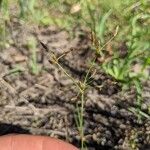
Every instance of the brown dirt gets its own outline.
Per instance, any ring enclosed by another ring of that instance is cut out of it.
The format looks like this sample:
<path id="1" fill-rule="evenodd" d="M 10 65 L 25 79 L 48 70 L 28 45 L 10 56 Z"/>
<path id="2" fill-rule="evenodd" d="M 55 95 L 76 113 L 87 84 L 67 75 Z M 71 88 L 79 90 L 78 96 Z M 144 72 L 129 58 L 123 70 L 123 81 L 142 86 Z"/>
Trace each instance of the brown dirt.
<path id="1" fill-rule="evenodd" d="M 76 112 L 76 105 L 81 101 L 77 96 L 78 92 L 75 86 L 70 79 L 68 79 L 61 69 L 52 63 L 50 64 L 44 53 L 42 46 L 38 42 L 37 47 L 37 61 L 41 71 L 38 75 L 33 75 L 29 66 L 29 62 L 31 58 L 31 52 L 27 47 L 27 39 L 30 37 L 35 37 L 39 39 L 49 47 L 56 55 L 60 55 L 68 50 L 73 49 L 72 51 L 60 60 L 60 62 L 65 69 L 77 80 L 82 80 L 89 67 L 89 62 L 93 57 L 93 52 L 90 47 L 91 43 L 88 37 L 88 32 L 82 29 L 77 28 L 72 31 L 72 35 L 66 31 L 53 27 L 38 27 L 29 28 L 29 26 L 21 24 L 16 21 L 13 21 L 10 26 L 10 39 L 11 43 L 9 48 L 2 50 L 0 56 L 0 73 L 1 77 L 0 84 L 0 94 L 1 98 L 0 103 L 0 134 L 2 135 L 13 132 L 46 135 L 65 139 L 77 146 L 79 146 L 79 134 L 75 122 L 74 116 Z M 91 82 L 86 92 L 85 111 L 84 117 L 85 121 L 85 138 L 89 149 L 97 150 L 102 149 L 120 149 L 131 150 L 130 145 L 135 142 L 135 145 L 141 149 L 150 148 L 150 121 L 145 119 L 142 123 L 138 123 L 135 115 L 128 111 L 129 106 L 135 107 L 135 97 L 134 88 L 124 94 L 120 93 L 120 88 L 115 81 L 105 74 L 99 69 L 93 77 Z M 147 112 L 147 107 L 150 103 L 150 84 L 147 82 L 144 87 L 144 98 L 146 102 L 146 106 L 143 106 L 143 111 Z M 22 70 L 21 72 L 13 74 L 9 74 L 10 70 L 17 66 L 21 66 Z"/>

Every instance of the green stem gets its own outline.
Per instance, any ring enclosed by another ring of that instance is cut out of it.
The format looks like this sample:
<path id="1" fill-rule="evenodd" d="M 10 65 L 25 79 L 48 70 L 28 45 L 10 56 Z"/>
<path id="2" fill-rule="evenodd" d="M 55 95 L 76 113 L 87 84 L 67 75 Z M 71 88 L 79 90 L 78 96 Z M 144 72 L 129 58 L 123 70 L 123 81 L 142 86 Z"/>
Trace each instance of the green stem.
<path id="1" fill-rule="evenodd" d="M 82 92 L 82 90 L 80 86 L 78 84 L 73 77 L 71 77 L 61 65 L 55 60 L 54 61 L 58 66 L 58 67 L 62 68 L 61 69 L 66 75 L 67 76 L 71 79 L 76 86 L 77 88 L 78 86 L 79 91 Z"/>
<path id="2" fill-rule="evenodd" d="M 84 108 L 84 97 L 85 99 L 84 95 L 84 91 L 81 95 L 81 125 L 80 123 L 81 130 L 81 134 L 80 132 L 81 136 L 81 150 L 85 149 L 84 148 L 84 120 L 83 122 L 84 118 L 83 120 Z"/>

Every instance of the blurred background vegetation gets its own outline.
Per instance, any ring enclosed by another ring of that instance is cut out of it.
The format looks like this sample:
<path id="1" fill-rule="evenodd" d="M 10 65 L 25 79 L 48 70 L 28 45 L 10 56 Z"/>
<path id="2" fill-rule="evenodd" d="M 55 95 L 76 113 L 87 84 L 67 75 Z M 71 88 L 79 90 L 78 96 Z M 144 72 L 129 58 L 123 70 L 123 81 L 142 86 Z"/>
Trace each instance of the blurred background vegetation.
<path id="1" fill-rule="evenodd" d="M 123 80 L 130 81 L 124 78 L 129 78 L 129 76 L 135 76 L 134 72 L 131 72 L 131 65 L 137 61 L 142 64 L 141 71 L 143 71 L 150 62 L 149 54 L 150 44 L 150 0 L 128 0 L 124 1 L 116 0 L 54 0 L 42 0 L 44 1 L 36 0 L 1 0 L 0 3 L 1 10 L 0 13 L 0 47 L 5 47 L 9 46 L 7 25 L 15 18 L 17 18 L 19 22 L 39 25 L 44 26 L 54 25 L 69 31 L 76 27 L 81 27 L 89 28 L 94 34 L 94 46 L 97 51 L 102 59 L 107 59 L 111 54 L 111 61 L 102 64 L 103 69 L 109 74 L 115 78 L 119 80 Z M 109 41 L 116 31 L 116 27 L 118 29 L 117 34 L 113 40 Z M 105 47 L 107 44 L 107 48 Z"/>
<path id="2" fill-rule="evenodd" d="M 149 41 L 149 37 L 150 31 L 149 27 L 150 19 L 150 0 L 128 0 L 124 1 L 116 0 L 106 0 L 108 1 L 102 0 L 42 0 L 44 1 L 36 0 L 1 0 L 0 3 L 1 10 L 0 14 L 1 24 L 0 33 L 4 36 L 3 30 L 5 30 L 5 23 L 11 21 L 12 18 L 18 18 L 18 22 L 22 20 L 26 22 L 34 23 L 45 26 L 50 25 L 56 25 L 62 28 L 71 29 L 76 26 L 83 26 L 92 28 L 93 31 L 96 32 L 97 36 L 100 40 L 101 46 L 108 40 L 111 33 L 115 30 L 116 26 L 119 26 L 119 31 L 115 42 L 126 41 L 128 44 L 128 46 L 131 46 L 131 41 L 136 43 L 133 45 L 138 49 L 144 49 L 142 50 L 148 49 L 150 44 Z"/>

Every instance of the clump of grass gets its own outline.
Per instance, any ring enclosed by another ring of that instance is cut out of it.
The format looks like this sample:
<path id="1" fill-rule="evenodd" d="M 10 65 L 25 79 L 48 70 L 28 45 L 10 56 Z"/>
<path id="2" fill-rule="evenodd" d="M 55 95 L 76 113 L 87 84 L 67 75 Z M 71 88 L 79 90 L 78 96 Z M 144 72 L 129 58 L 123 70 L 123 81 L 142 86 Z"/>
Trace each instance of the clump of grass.
<path id="1" fill-rule="evenodd" d="M 19 0 L 17 4 L 18 6 L 19 4 L 20 14 L 20 18 L 26 21 L 32 22 L 37 24 L 45 26 L 51 25 L 55 24 L 54 25 L 61 27 L 64 27 L 69 28 L 71 23 L 73 20 L 73 18 L 68 15 L 68 8 L 70 3 L 68 0 L 68 2 L 56 0 L 57 1 L 51 1 L 47 0 L 43 1 L 37 0 Z M 60 13 L 60 12 L 64 14 L 63 15 L 61 14 Z M 60 17 L 61 16 L 63 17 Z"/>
<path id="2" fill-rule="evenodd" d="M 148 20 L 150 16 L 148 13 L 147 4 L 149 2 L 146 2 L 138 4 L 138 10 L 133 13 L 134 5 L 136 5 L 136 1 L 130 2 L 125 2 L 127 3 L 122 2 L 110 3 L 110 5 L 105 5 L 105 2 L 100 6 L 109 11 L 103 14 L 102 10 L 100 15 L 97 11 L 97 5 L 94 6 L 90 0 L 87 0 L 86 3 L 90 21 L 86 24 L 90 26 L 93 34 L 93 43 L 96 53 L 100 60 L 99 65 L 106 73 L 110 75 L 114 78 L 124 87 L 128 88 L 128 89 L 132 86 L 134 86 L 136 90 L 137 100 L 137 106 L 136 113 L 139 119 L 143 116 L 149 119 L 150 116 L 141 111 L 141 106 L 143 102 L 142 93 L 142 84 L 143 78 L 148 79 L 145 74 L 145 69 L 149 66 L 150 50 L 149 52 L 150 47 L 148 35 L 149 33 Z M 117 36 L 114 36 L 108 40 L 106 36 L 110 32 L 108 28 L 113 29 L 116 24 L 120 29 Z M 121 43 L 123 47 L 118 51 L 119 47 L 113 45 L 114 41 Z M 134 69 L 135 64 L 138 64 L 140 69 L 135 72 Z M 111 50 L 107 50 L 107 45 L 111 44 L 109 45 Z M 99 1 L 94 1 L 96 5 Z M 116 17 L 116 20 L 110 18 Z M 123 25 L 124 29 L 119 25 Z M 123 12 L 122 15 L 118 12 Z M 144 22 L 141 25 L 140 21 Z M 110 24 L 111 21 L 115 23 Z M 129 20 L 130 24 L 127 24 Z M 122 36 L 124 37 L 122 41 Z M 111 40 L 115 38 L 115 40 Z"/>
<path id="3" fill-rule="evenodd" d="M 8 20 L 9 18 L 9 4 L 8 0 L 1 0 L 0 3 L 0 8 L 2 15 L 3 13 L 3 18 L 4 20 Z"/>
<path id="4" fill-rule="evenodd" d="M 1 0 L 0 3 L 0 48 L 5 48 L 9 47 L 9 45 L 7 41 L 7 30 L 6 25 L 8 20 L 9 22 L 9 5 L 8 0 Z"/>
<path id="5" fill-rule="evenodd" d="M 36 49 L 37 43 L 36 39 L 32 37 L 30 37 L 27 41 L 27 45 L 26 45 L 29 50 L 30 50 L 31 54 L 31 56 L 29 62 L 29 66 L 32 74 L 37 75 L 39 74 L 40 70 L 40 69 L 37 62 L 37 53 Z"/>
<path id="6" fill-rule="evenodd" d="M 35 6 L 36 0 L 19 0 L 20 12 L 20 16 L 21 18 L 25 18 L 29 16 L 29 14 L 33 15 L 35 11 Z"/>
<path id="7" fill-rule="evenodd" d="M 19 0 L 18 4 L 19 6 L 20 11 L 20 15 L 19 15 L 21 19 L 25 20 L 26 22 L 28 21 L 43 25 L 47 25 L 50 24 L 50 19 L 48 17 L 48 12 L 46 8 L 45 9 L 43 5 L 44 2 L 42 2 L 38 0 Z M 43 7 L 44 9 L 40 9 Z"/>
<path id="8" fill-rule="evenodd" d="M 85 77 L 83 81 L 79 81 L 72 77 L 63 67 L 59 62 L 59 60 L 70 52 L 71 51 L 66 52 L 60 56 L 56 56 L 51 50 L 50 53 L 48 53 L 49 51 L 47 47 L 41 42 L 41 43 L 43 47 L 46 51 L 47 56 L 51 63 L 56 64 L 65 74 L 68 78 L 70 78 L 76 87 L 78 91 L 77 98 L 81 99 L 80 100 L 80 103 L 77 103 L 77 106 L 75 118 L 76 124 L 79 132 L 81 143 L 81 150 L 85 150 L 86 148 L 86 142 L 84 136 L 84 111 L 85 113 L 84 107 L 86 99 L 85 100 L 86 91 L 87 87 L 88 89 L 88 84 L 89 80 L 92 75 L 91 74 L 91 70 L 92 70 L 94 66 L 95 60 L 93 62 L 90 66 L 89 70 L 87 72 Z"/>

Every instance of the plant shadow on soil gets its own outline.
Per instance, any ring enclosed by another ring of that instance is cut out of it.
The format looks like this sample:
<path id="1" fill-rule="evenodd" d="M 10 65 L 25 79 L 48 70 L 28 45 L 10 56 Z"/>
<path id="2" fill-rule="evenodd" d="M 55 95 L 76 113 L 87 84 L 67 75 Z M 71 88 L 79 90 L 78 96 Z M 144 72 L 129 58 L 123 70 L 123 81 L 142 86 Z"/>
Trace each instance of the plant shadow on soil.
<path id="1" fill-rule="evenodd" d="M 0 136 L 10 134 L 29 134 L 30 133 L 27 129 L 23 129 L 21 126 L 17 125 L 10 124 L 4 123 L 0 123 Z"/>

